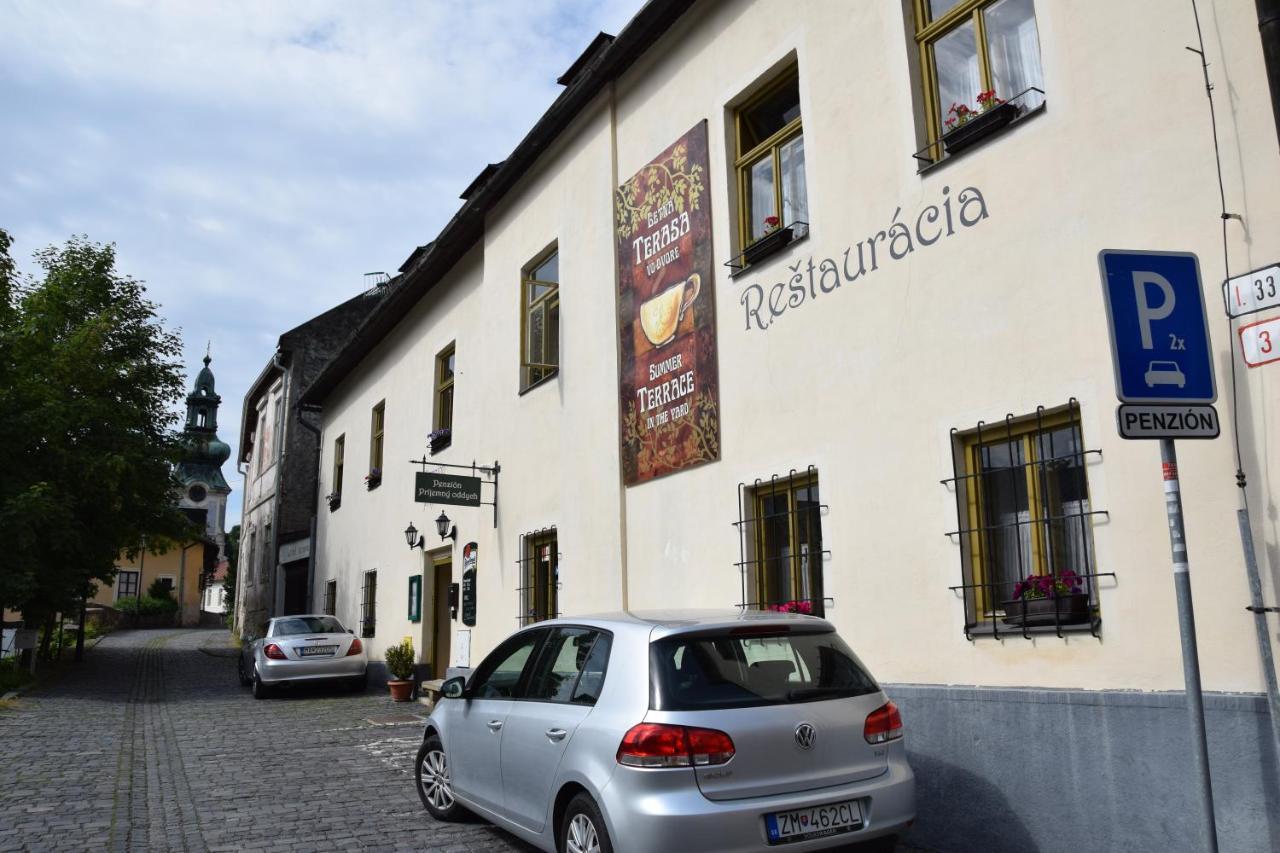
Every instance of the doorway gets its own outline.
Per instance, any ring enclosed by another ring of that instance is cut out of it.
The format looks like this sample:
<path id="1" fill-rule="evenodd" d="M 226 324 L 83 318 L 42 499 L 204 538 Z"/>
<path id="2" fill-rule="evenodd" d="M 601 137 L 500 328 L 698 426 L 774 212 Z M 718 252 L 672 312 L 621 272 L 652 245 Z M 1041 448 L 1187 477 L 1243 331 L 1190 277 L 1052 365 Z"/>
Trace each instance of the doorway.
<path id="1" fill-rule="evenodd" d="M 452 579 L 452 560 L 451 549 L 446 549 L 427 555 L 427 563 L 423 587 L 424 609 L 422 647 L 424 651 L 423 662 L 431 664 L 431 678 L 442 679 L 450 663 L 452 626 L 449 599 L 449 590 Z"/>
<path id="2" fill-rule="evenodd" d="M 307 608 L 307 562 L 303 560 L 287 564 L 283 567 L 284 580 L 283 615 L 295 615 L 305 613 Z"/>

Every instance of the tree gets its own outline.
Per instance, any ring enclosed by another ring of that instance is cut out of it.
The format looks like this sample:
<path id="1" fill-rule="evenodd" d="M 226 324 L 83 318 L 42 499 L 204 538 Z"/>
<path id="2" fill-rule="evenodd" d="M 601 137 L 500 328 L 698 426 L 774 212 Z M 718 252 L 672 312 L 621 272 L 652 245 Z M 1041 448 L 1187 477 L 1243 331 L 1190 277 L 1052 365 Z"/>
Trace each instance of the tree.
<path id="1" fill-rule="evenodd" d="M 223 583 L 223 591 L 224 601 L 230 604 L 233 620 L 234 618 L 236 587 L 238 572 L 238 562 L 241 527 L 238 523 L 226 535 L 226 554 L 228 562 L 228 566 Z"/>
<path id="2" fill-rule="evenodd" d="M 0 539 L 6 546 L 5 564 L 0 574 L 0 605 L 21 609 L 26 620 L 51 625 L 56 613 L 75 609 L 97 582 L 113 582 L 118 555 L 141 552 L 147 539 L 180 541 L 193 535 L 191 523 L 176 507 L 173 468 L 183 450 L 173 429 L 183 388 L 180 338 L 163 328 L 141 282 L 115 272 L 115 246 L 95 244 L 80 236 L 34 254 L 43 275 L 19 279 L 9 255 L 11 237 L 0 229 L 0 443 L 7 457 L 0 467 Z"/>

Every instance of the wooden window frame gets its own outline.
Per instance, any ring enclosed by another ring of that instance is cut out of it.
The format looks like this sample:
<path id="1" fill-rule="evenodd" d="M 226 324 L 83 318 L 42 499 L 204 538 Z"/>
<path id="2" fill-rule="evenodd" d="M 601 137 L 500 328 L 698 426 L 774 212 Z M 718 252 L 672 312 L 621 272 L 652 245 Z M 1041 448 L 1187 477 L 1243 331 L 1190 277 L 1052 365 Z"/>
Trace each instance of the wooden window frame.
<path id="1" fill-rule="evenodd" d="M 551 282 L 532 278 L 534 272 L 559 254 L 558 242 L 542 252 L 522 268 L 520 293 L 521 305 L 520 376 L 520 389 L 522 393 L 556 376 L 559 371 L 559 324 L 558 320 L 554 332 L 557 342 L 555 364 L 548 361 L 534 362 L 530 353 L 529 329 L 532 315 L 537 311 L 542 311 L 544 318 L 543 359 L 547 359 L 547 349 L 551 334 L 549 319 L 553 307 L 559 309 L 559 281 Z M 530 294 L 533 284 L 550 288 L 547 292 L 531 302 Z"/>
<path id="2" fill-rule="evenodd" d="M 456 371 L 456 342 L 451 342 L 435 357 L 435 382 L 433 424 L 433 430 L 447 429 L 451 434 L 436 444 L 440 450 L 450 445 L 455 399 L 454 390 Z M 454 371 L 445 379 L 445 374 L 448 361 L 451 357 L 455 359 Z M 448 404 L 444 403 L 446 394 L 448 395 Z"/>
<path id="3" fill-rule="evenodd" d="M 334 455 L 331 488 L 330 495 L 340 498 L 342 493 L 345 458 L 345 433 L 334 439 Z"/>
<path id="4" fill-rule="evenodd" d="M 122 579 L 126 576 L 131 576 L 132 584 L 132 591 L 125 591 L 123 584 L 116 583 L 116 601 L 123 597 L 138 597 L 140 584 L 141 572 L 140 570 L 125 569 L 118 572 L 117 579 Z"/>
<path id="5" fill-rule="evenodd" d="M 336 602 L 337 582 L 334 578 L 327 581 L 325 585 L 324 606 L 323 612 L 327 615 L 336 616 Z"/>
<path id="6" fill-rule="evenodd" d="M 788 539 L 791 552 L 790 580 L 792 591 L 803 589 L 803 573 L 805 569 L 799 544 L 799 514 L 795 508 L 795 492 L 800 489 L 817 487 L 821 495 L 819 475 L 815 468 L 786 477 L 757 484 L 751 494 L 753 529 L 755 603 L 757 609 L 777 604 L 768 598 L 768 589 L 766 544 L 765 499 L 785 494 L 787 499 Z M 824 615 L 825 593 L 823 571 L 826 553 L 825 546 L 808 552 L 808 569 L 811 573 L 810 591 L 813 592 L 815 574 L 819 595 L 809 600 L 813 603 L 813 615 Z M 821 518 L 823 506 L 819 499 L 818 543 L 822 545 Z M 802 600 L 793 596 L 792 600 Z"/>
<path id="7" fill-rule="evenodd" d="M 360 634 L 362 638 L 373 638 L 376 634 L 377 569 L 364 572 L 361 599 Z"/>
<path id="8" fill-rule="evenodd" d="M 385 399 L 374 405 L 371 411 L 371 425 L 368 482 L 371 489 L 381 481 L 384 454 L 385 436 Z"/>
<path id="9" fill-rule="evenodd" d="M 981 82 L 980 92 L 994 89 L 984 10 L 1000 0 L 962 0 L 938 19 L 931 21 L 930 0 L 912 0 L 914 39 L 917 47 L 927 141 L 925 150 L 933 162 L 943 159 L 944 153 L 941 140 L 944 133 L 944 107 L 939 101 L 937 71 L 932 57 L 935 43 L 966 22 L 973 22 Z M 1007 97 L 1017 93 L 1002 93 Z M 1037 31 L 1040 22 L 1037 16 Z"/>
<path id="10" fill-rule="evenodd" d="M 750 168 L 767 153 L 772 157 L 774 174 L 774 216 L 778 217 L 780 227 L 789 224 L 782 221 L 783 197 L 780 149 L 787 143 L 803 134 L 803 112 L 782 128 L 746 151 L 742 151 L 743 115 L 766 100 L 780 89 L 794 81 L 799 101 L 799 64 L 792 64 L 781 70 L 761 89 L 733 108 L 735 167 L 735 178 L 738 191 L 738 225 L 739 247 L 744 248 L 753 242 L 752 234 Z"/>
<path id="11" fill-rule="evenodd" d="M 527 534 L 523 537 L 521 590 L 523 611 L 521 615 L 521 626 L 554 618 L 559 615 L 558 579 L 559 559 L 558 531 L 554 526 L 546 529 Z M 541 547 L 548 547 L 551 558 L 544 584 L 540 584 L 538 578 L 538 552 Z"/>

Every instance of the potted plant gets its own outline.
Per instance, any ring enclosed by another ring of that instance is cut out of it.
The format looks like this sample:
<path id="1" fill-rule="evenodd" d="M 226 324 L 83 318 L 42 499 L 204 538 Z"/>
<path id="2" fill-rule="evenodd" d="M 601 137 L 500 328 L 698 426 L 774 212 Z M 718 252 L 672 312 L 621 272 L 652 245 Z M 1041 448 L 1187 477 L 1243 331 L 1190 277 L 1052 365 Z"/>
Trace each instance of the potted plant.
<path id="1" fill-rule="evenodd" d="M 744 262 L 748 265 L 755 263 L 792 241 L 793 231 L 792 226 L 780 227 L 780 219 L 776 216 L 770 215 L 763 220 L 765 230 L 763 234 L 745 246 L 742 255 Z"/>
<path id="2" fill-rule="evenodd" d="M 451 442 L 451 428 L 441 428 L 433 431 L 428 435 L 429 451 L 432 456 L 450 446 Z"/>
<path id="3" fill-rule="evenodd" d="M 1065 625 L 1087 623 L 1091 618 L 1088 592 L 1080 592 L 1081 578 L 1069 568 L 1055 573 L 1030 575 L 1014 585 L 1014 599 L 1003 602 L 1005 613 L 1003 619 L 1006 623 L 1029 626 L 1038 625 Z"/>
<path id="4" fill-rule="evenodd" d="M 384 655 L 388 671 L 391 676 L 387 683 L 393 701 L 401 702 L 408 701 L 412 692 L 414 671 L 414 652 L 411 640 L 406 638 L 402 643 L 388 647 Z"/>
<path id="5" fill-rule="evenodd" d="M 807 615 L 813 615 L 813 603 L 809 600 L 794 600 L 770 605 L 765 609 L 776 612 L 791 613 L 797 613 Z"/>
<path id="6" fill-rule="evenodd" d="M 375 467 L 370 469 L 369 473 L 365 475 L 364 480 L 367 489 L 371 490 L 377 487 L 381 482 L 382 476 L 380 468 Z"/>
<path id="7" fill-rule="evenodd" d="M 340 493 L 334 492 L 325 496 L 330 512 L 332 512 L 339 508 L 341 501 L 341 497 Z"/>
<path id="8" fill-rule="evenodd" d="M 993 89 L 977 94 L 978 108 L 974 109 L 963 103 L 953 103 L 949 108 L 942 140 L 947 152 L 954 154 L 976 143 L 1012 122 L 1020 114 L 1021 108 L 998 97 Z"/>

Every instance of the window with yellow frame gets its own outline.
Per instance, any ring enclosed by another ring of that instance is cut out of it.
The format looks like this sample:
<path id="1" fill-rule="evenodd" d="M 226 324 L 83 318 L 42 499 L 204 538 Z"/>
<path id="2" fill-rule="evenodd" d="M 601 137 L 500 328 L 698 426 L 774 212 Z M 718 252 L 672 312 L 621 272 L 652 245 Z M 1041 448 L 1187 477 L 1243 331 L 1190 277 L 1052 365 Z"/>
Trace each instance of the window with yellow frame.
<path id="1" fill-rule="evenodd" d="M 522 273 L 522 326 L 520 387 L 523 391 L 555 375 L 559 368 L 558 353 L 559 330 L 558 251 L 555 246 L 526 266 Z"/>
<path id="2" fill-rule="evenodd" d="M 994 91 L 998 99 L 1014 100 L 1024 113 L 1042 105 L 1044 84 L 1033 0 L 914 0 L 915 40 L 918 47 L 928 142 L 931 146 L 944 134 L 953 107 L 965 106 L 978 110 L 978 93 Z M 934 160 L 942 156 L 939 145 L 930 153 Z"/>
<path id="3" fill-rule="evenodd" d="M 557 531 L 554 527 L 524 535 L 522 545 L 522 576 L 520 624 L 525 625 L 558 616 L 558 591 L 559 587 L 558 568 L 559 555 Z"/>
<path id="4" fill-rule="evenodd" d="M 330 498 L 340 498 L 343 486 L 344 461 L 345 451 L 345 434 L 336 437 L 334 444 L 334 454 Z"/>
<path id="5" fill-rule="evenodd" d="M 440 436 L 432 441 L 433 452 L 451 445 L 454 396 L 455 361 L 456 346 L 452 343 L 437 355 L 435 374 L 435 403 L 433 421 L 433 435 Z"/>
<path id="6" fill-rule="evenodd" d="M 804 473 L 759 484 L 751 492 L 753 523 L 749 528 L 754 539 L 751 572 L 755 588 L 755 606 L 759 609 L 783 609 L 824 615 L 823 563 L 824 559 L 821 525 L 822 507 L 816 470 L 810 469 Z"/>
<path id="7" fill-rule="evenodd" d="M 735 168 L 737 175 L 739 207 L 739 245 L 745 247 L 777 227 L 786 227 L 798 222 L 808 222 L 807 187 L 797 68 L 791 67 L 736 109 L 734 115 L 736 142 Z"/>
<path id="8" fill-rule="evenodd" d="M 369 472 L 366 479 L 371 488 L 381 481 L 383 461 L 385 417 L 385 401 L 381 401 L 373 407 L 371 418 L 371 432 L 369 466 Z"/>
<path id="9" fill-rule="evenodd" d="M 962 507 L 962 543 L 967 552 L 972 595 L 967 595 L 975 622 L 1007 610 L 1005 603 L 1015 600 L 1019 582 L 1033 575 L 1051 575 L 1062 578 L 1068 571 L 1079 578 L 1072 591 L 1092 593 L 1095 558 L 1092 531 L 1093 512 L 1088 492 L 1086 460 L 1091 452 L 1084 445 L 1077 404 L 1065 409 L 989 425 L 957 435 L 956 480 Z"/>

